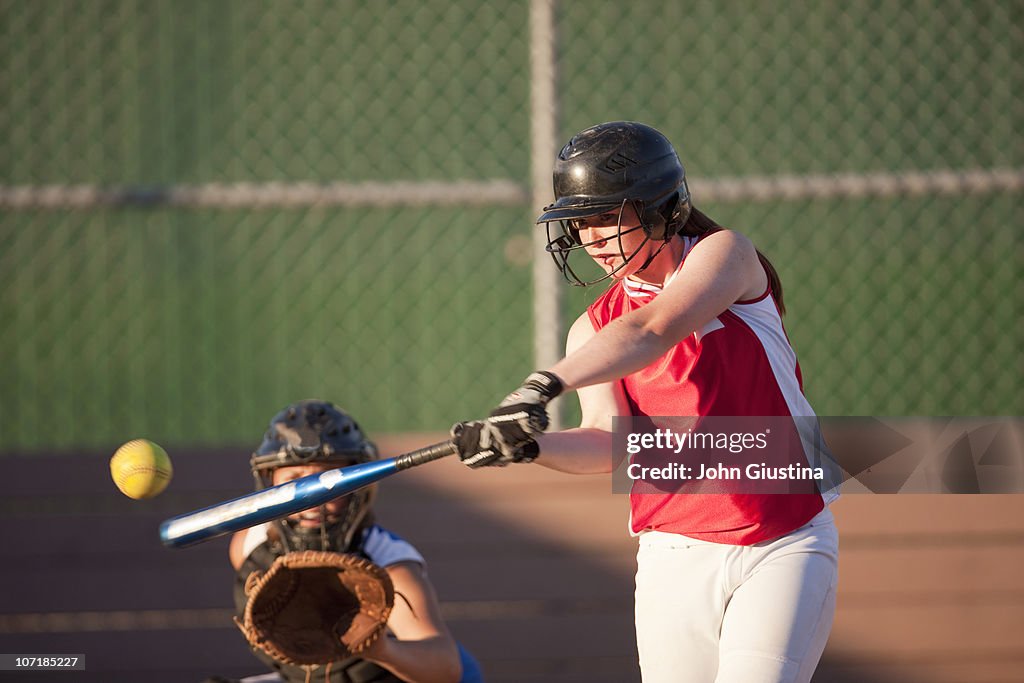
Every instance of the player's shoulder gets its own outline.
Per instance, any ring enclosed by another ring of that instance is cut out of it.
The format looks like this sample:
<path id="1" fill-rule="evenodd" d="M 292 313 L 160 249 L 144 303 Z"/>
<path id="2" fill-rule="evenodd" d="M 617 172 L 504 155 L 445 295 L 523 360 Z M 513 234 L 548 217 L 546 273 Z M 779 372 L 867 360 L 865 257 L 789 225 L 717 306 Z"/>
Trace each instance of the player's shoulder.
<path id="1" fill-rule="evenodd" d="M 595 326 L 588 311 L 584 311 L 573 323 L 569 329 L 567 337 L 567 353 L 580 346 L 591 337 L 596 334 Z"/>
<path id="2" fill-rule="evenodd" d="M 385 567 L 402 562 L 413 562 L 425 566 L 425 560 L 420 552 L 408 541 L 389 529 L 376 524 L 367 528 L 364 532 L 362 546 L 363 553 L 373 562 L 381 567 Z"/>
<path id="3" fill-rule="evenodd" d="M 757 249 L 747 236 L 734 230 L 723 228 L 699 237 L 687 251 L 677 273 L 685 275 L 678 278 L 674 276 L 665 287 L 666 291 L 682 293 L 694 282 L 714 282 L 713 289 L 720 291 L 733 290 L 738 292 L 737 300 L 756 298 L 762 295 L 768 286 L 768 275 Z"/>
<path id="4" fill-rule="evenodd" d="M 232 535 L 229 547 L 229 558 L 232 565 L 235 569 L 239 569 L 249 556 L 253 553 L 255 549 L 268 540 L 269 523 L 263 523 L 239 531 Z"/>
<path id="5" fill-rule="evenodd" d="M 752 240 L 742 232 L 729 228 L 719 228 L 700 236 L 696 239 L 691 251 L 693 255 L 702 255 L 712 251 L 728 251 L 752 253 L 756 253 L 756 249 Z"/>
<path id="6" fill-rule="evenodd" d="M 229 545 L 229 559 L 231 564 L 236 570 L 240 569 L 245 560 L 249 554 L 246 550 L 246 540 L 249 529 L 244 529 L 234 533 L 231 538 Z"/>

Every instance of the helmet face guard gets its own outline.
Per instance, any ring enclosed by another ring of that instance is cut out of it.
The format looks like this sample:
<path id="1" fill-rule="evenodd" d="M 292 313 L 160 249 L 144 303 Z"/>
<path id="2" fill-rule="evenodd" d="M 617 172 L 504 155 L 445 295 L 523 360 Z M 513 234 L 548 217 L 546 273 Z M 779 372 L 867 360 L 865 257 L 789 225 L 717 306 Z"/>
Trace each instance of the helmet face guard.
<path id="1" fill-rule="evenodd" d="M 316 400 L 306 400 L 290 405 L 273 417 L 261 444 L 249 459 L 257 491 L 272 486 L 274 471 L 279 468 L 321 463 L 337 467 L 359 464 L 376 460 L 378 456 L 376 448 L 365 436 L 351 417 L 331 404 Z M 329 520 L 322 505 L 319 528 L 302 527 L 290 519 L 279 520 L 277 524 L 287 551 L 311 549 L 346 551 L 355 533 L 369 517 L 371 505 L 377 490 L 371 486 L 342 498 L 347 502 L 343 513 Z"/>
<path id="2" fill-rule="evenodd" d="M 623 230 L 622 215 L 625 205 L 625 200 L 618 210 L 617 231 L 615 237 L 619 253 L 623 260 L 622 264 L 601 276 L 590 280 L 585 280 L 573 269 L 570 260 L 574 253 L 607 240 L 600 239 L 585 243 L 581 241 L 580 234 L 582 218 L 565 219 L 546 222 L 548 243 L 545 248 L 567 281 L 574 286 L 591 286 L 612 277 L 626 267 L 650 240 L 649 233 L 645 235 L 645 239 L 627 256 L 622 240 L 622 236 L 643 229 L 648 232 L 643 225 Z M 553 223 L 557 223 L 560 233 L 553 233 Z M 607 213 L 605 210 L 598 213 Z"/>
<path id="3" fill-rule="evenodd" d="M 673 147 L 664 135 L 649 126 L 631 122 L 611 122 L 588 128 L 572 138 L 559 153 L 553 172 L 555 202 L 545 208 L 537 223 L 546 225 L 548 236 L 547 250 L 570 284 L 585 286 L 611 277 L 628 263 L 649 240 L 662 242 L 658 251 L 679 232 L 691 211 L 691 203 L 684 170 Z M 572 254 L 588 245 L 581 244 L 577 231 L 585 218 L 618 211 L 619 218 L 618 245 L 624 263 L 613 271 L 593 280 L 584 281 L 568 263 Z M 628 202 L 635 211 L 647 239 L 628 256 L 622 246 L 622 214 Z M 645 269 L 653 258 L 653 254 L 639 269 Z M 553 232 L 552 222 L 560 223 L 560 229 Z"/>

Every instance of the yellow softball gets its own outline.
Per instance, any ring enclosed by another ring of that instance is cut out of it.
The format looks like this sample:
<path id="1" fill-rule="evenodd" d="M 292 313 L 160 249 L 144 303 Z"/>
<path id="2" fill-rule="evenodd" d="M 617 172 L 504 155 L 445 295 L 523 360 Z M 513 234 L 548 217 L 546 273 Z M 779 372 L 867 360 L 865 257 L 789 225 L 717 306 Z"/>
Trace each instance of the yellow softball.
<path id="1" fill-rule="evenodd" d="M 162 447 L 146 439 L 137 439 L 122 445 L 113 455 L 110 462 L 111 476 L 118 489 L 127 496 L 134 499 L 142 499 L 156 496 L 164 490 L 172 478 L 173 470 L 169 457 Z"/>

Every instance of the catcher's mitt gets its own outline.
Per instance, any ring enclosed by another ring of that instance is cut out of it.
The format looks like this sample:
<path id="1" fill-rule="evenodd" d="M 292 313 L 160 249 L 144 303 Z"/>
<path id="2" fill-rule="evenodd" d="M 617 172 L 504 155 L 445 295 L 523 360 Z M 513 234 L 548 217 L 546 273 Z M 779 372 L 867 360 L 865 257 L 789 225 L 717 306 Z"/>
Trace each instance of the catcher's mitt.
<path id="1" fill-rule="evenodd" d="M 243 620 L 236 622 L 250 644 L 282 662 L 299 666 L 324 665 L 362 652 L 382 635 L 394 602 L 394 588 L 387 572 L 371 562 L 353 555 L 316 551 L 292 552 L 278 558 L 264 575 L 254 572 L 247 581 L 246 590 L 248 597 Z"/>

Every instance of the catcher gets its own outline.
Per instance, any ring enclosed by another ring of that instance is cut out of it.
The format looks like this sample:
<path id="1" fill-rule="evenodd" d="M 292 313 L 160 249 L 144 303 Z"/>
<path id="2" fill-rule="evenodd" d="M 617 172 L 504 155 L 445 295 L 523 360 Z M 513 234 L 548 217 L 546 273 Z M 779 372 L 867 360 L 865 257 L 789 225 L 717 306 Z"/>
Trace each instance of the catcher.
<path id="1" fill-rule="evenodd" d="M 393 681 L 471 683 L 483 681 L 476 662 L 451 636 L 442 618 L 435 591 L 426 574 L 424 559 L 412 545 L 375 523 L 371 509 L 377 487 L 369 487 L 321 506 L 234 534 L 228 554 L 237 574 L 235 585 L 236 622 L 255 653 L 276 672 L 243 679 L 241 683 L 270 682 L 388 683 Z M 377 459 L 377 450 L 350 416 L 326 401 L 306 400 L 287 407 L 275 416 L 250 462 L 257 490 L 327 470 Z M 228 679 L 213 677 L 206 683 L 225 683 Z"/>

